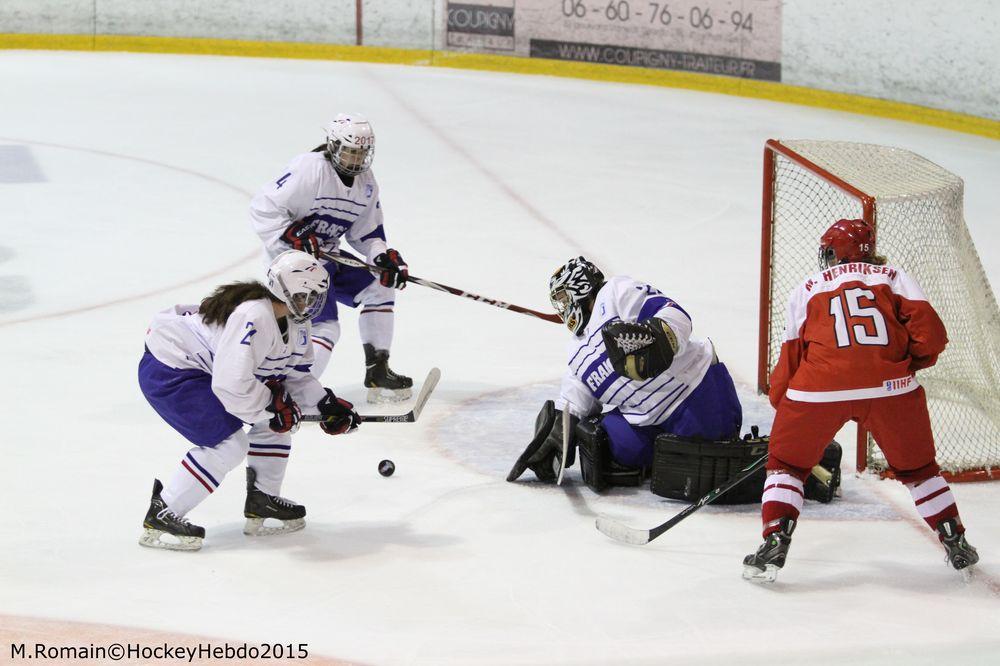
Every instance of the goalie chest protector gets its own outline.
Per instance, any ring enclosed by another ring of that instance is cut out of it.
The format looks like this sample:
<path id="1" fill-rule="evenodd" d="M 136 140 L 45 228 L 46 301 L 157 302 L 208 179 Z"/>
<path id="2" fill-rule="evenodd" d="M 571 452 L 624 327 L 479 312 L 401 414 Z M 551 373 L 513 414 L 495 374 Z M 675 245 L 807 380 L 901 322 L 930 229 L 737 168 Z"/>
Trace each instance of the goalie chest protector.
<path id="1" fill-rule="evenodd" d="M 695 502 L 708 493 L 726 482 L 767 452 L 768 437 L 718 441 L 700 441 L 683 438 L 667 433 L 661 433 L 655 438 L 650 490 L 655 494 L 667 498 Z M 760 501 L 767 470 L 762 468 L 747 480 L 715 500 L 714 504 L 756 503 Z"/>

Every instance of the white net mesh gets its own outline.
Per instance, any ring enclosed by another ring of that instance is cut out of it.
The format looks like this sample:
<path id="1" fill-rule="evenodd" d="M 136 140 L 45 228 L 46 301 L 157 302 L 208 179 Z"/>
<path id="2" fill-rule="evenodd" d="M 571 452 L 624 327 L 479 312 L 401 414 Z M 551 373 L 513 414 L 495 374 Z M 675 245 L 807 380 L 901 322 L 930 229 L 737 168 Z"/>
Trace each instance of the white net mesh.
<path id="1" fill-rule="evenodd" d="M 951 473 L 1000 467 L 1000 312 L 963 218 L 963 180 L 910 151 L 868 144 L 816 141 L 781 141 L 782 145 L 875 199 L 875 218 L 878 253 L 908 272 L 920 284 L 948 328 L 949 344 L 936 366 L 920 373 L 920 382 L 926 389 L 940 465 Z M 781 344 L 788 294 L 804 277 L 817 270 L 818 237 L 838 218 L 862 218 L 862 200 L 837 188 L 824 175 L 775 152 L 773 198 L 769 333 L 767 353 L 768 371 L 775 365 Z M 870 441 L 868 466 L 876 470 L 885 469 L 885 460 Z"/>

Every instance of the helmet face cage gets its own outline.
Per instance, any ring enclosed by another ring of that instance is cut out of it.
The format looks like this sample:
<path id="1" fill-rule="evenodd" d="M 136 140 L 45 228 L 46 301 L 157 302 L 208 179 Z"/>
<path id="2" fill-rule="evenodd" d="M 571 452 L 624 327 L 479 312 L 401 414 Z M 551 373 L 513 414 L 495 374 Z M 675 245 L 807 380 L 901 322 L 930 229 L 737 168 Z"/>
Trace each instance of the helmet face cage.
<path id="1" fill-rule="evenodd" d="M 604 276 L 594 265 L 583 257 L 578 257 L 569 261 L 554 273 L 549 282 L 550 301 L 554 309 L 574 335 L 580 335 L 588 322 L 590 313 L 585 305 L 604 281 Z"/>
<path id="2" fill-rule="evenodd" d="M 321 312 L 325 304 L 329 287 L 329 274 L 312 256 L 300 251 L 289 250 L 276 257 L 268 271 L 268 286 L 273 295 L 282 301 L 289 310 L 288 317 L 297 324 L 302 324 L 312 319 Z"/>
<path id="3" fill-rule="evenodd" d="M 337 171 L 345 175 L 358 175 L 368 170 L 373 162 L 375 143 L 375 138 L 368 121 L 356 116 L 352 117 L 341 114 L 330 124 L 327 133 L 327 147 L 331 162 Z"/>
<path id="4" fill-rule="evenodd" d="M 284 301 L 289 310 L 289 316 L 296 324 L 302 324 L 315 318 L 322 310 L 326 301 L 327 293 L 326 289 L 321 292 L 316 290 L 300 291 L 293 293 L 289 291 L 283 278 L 279 275 L 277 279 L 285 295 Z"/>
<path id="5" fill-rule="evenodd" d="M 825 270 L 839 263 L 837 259 L 835 249 L 829 246 L 821 245 L 818 251 L 818 263 L 820 270 Z"/>

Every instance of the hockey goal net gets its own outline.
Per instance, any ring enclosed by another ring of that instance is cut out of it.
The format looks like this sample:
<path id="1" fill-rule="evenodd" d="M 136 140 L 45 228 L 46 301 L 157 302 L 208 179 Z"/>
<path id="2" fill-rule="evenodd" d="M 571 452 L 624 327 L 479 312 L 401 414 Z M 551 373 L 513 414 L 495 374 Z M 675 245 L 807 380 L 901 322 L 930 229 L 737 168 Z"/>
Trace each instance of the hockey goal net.
<path id="1" fill-rule="evenodd" d="M 908 272 L 920 284 L 947 327 L 950 343 L 934 367 L 920 372 L 919 380 L 926 390 L 940 465 L 950 480 L 964 481 L 1000 478 L 1000 318 L 996 301 L 963 218 L 963 180 L 941 167 L 907 150 L 868 144 L 805 140 L 785 141 L 769 140 L 765 145 L 762 240 L 758 388 L 764 392 L 780 351 L 789 292 L 817 269 L 818 239 L 829 225 L 841 218 L 862 218 L 876 226 L 877 252 Z M 887 464 L 869 434 L 859 429 L 857 470 L 885 471 Z"/>

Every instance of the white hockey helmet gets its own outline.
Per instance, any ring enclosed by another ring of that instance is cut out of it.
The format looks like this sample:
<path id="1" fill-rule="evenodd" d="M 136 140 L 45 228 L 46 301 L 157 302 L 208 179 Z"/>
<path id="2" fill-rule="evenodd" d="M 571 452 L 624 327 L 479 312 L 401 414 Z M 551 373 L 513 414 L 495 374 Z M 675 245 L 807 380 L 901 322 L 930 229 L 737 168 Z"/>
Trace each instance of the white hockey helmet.
<path id="1" fill-rule="evenodd" d="M 337 171 L 348 176 L 358 175 L 369 169 L 374 158 L 375 137 L 370 124 L 367 119 L 357 114 L 342 114 L 337 115 L 326 128 L 328 150 L 331 162 Z"/>
<path id="2" fill-rule="evenodd" d="M 329 274 L 312 255 L 298 250 L 288 250 L 277 256 L 272 262 L 267 271 L 267 285 L 272 294 L 283 302 L 289 309 L 289 317 L 295 322 L 301 324 L 312 319 L 319 314 L 325 304 L 329 287 Z"/>
<path id="3" fill-rule="evenodd" d="M 592 307 L 591 300 L 605 282 L 604 274 L 590 261 L 581 256 L 569 260 L 555 271 L 549 282 L 550 300 L 554 308 L 574 335 L 579 336 L 588 323 Z"/>

